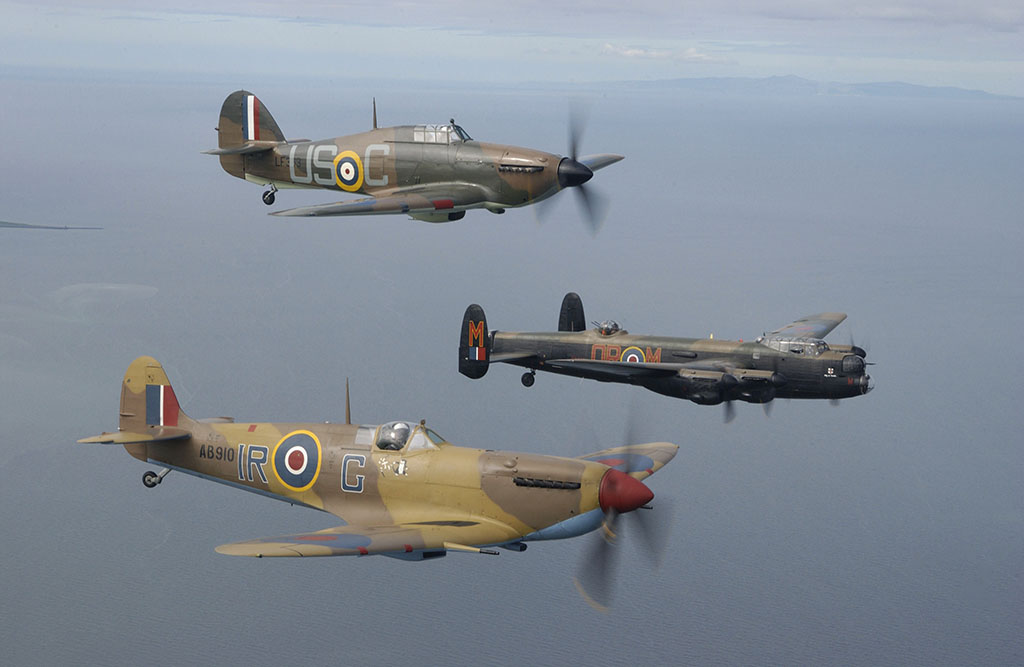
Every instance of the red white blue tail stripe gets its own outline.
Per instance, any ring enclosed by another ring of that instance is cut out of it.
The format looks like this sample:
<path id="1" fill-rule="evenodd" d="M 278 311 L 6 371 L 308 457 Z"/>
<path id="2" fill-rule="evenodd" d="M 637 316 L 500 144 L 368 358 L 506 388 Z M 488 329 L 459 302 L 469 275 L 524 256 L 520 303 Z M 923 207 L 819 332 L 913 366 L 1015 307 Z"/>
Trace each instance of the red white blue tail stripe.
<path id="1" fill-rule="evenodd" d="M 171 426 L 177 426 L 180 408 L 172 387 L 168 385 L 146 385 L 146 425 Z"/>
<path id="2" fill-rule="evenodd" d="M 259 100 L 253 95 L 246 95 L 243 102 L 242 117 L 242 121 L 243 139 L 247 141 L 257 141 L 260 139 L 259 124 Z"/>
<path id="3" fill-rule="evenodd" d="M 470 347 L 469 350 L 469 356 L 470 360 L 479 361 L 487 361 L 487 349 L 484 347 Z"/>

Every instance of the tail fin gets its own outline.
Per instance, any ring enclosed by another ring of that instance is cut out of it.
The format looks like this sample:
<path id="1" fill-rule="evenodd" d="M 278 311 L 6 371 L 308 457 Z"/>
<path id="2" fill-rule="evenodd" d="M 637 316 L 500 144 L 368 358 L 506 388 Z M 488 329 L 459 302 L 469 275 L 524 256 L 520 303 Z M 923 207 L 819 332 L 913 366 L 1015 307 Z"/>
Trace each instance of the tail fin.
<path id="1" fill-rule="evenodd" d="M 476 304 L 472 304 L 465 310 L 460 338 L 459 357 L 459 372 L 464 375 L 473 379 L 478 379 L 485 375 L 489 367 L 489 360 L 491 348 L 491 340 L 483 308 Z"/>
<path id="2" fill-rule="evenodd" d="M 565 295 L 561 307 L 559 318 L 558 331 L 571 332 L 577 332 L 586 330 L 586 324 L 582 302 L 578 294 L 571 292 Z"/>
<path id="3" fill-rule="evenodd" d="M 218 127 L 218 149 L 207 152 L 219 155 L 222 167 L 233 176 L 244 178 L 244 153 L 262 150 L 272 147 L 273 143 L 285 142 L 285 137 L 271 114 L 257 97 L 248 91 L 241 90 L 231 93 L 225 100 L 221 109 Z"/>
<path id="4" fill-rule="evenodd" d="M 177 398 L 164 370 L 158 361 L 151 357 L 144 356 L 133 360 L 126 372 L 122 384 L 119 427 L 121 431 L 142 432 L 151 427 L 172 427 L 189 429 L 194 422 L 181 410 Z"/>

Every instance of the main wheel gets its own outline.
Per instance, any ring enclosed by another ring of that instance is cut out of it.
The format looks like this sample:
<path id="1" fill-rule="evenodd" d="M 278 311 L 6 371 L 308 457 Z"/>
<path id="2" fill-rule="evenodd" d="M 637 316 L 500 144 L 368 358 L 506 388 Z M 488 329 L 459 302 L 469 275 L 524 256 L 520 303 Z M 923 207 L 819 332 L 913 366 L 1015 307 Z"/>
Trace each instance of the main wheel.
<path id="1" fill-rule="evenodd" d="M 262 194 L 262 198 L 264 203 L 269 206 L 274 204 L 275 200 L 275 193 L 272 191 L 268 191 Z"/>
<path id="2" fill-rule="evenodd" d="M 521 380 L 524 387 L 530 387 L 534 385 L 535 379 L 535 372 L 527 372 L 522 375 Z"/>
<path id="3" fill-rule="evenodd" d="M 151 471 L 146 471 L 143 476 L 143 484 L 148 488 L 153 488 L 159 484 L 161 480 L 157 474 Z"/>

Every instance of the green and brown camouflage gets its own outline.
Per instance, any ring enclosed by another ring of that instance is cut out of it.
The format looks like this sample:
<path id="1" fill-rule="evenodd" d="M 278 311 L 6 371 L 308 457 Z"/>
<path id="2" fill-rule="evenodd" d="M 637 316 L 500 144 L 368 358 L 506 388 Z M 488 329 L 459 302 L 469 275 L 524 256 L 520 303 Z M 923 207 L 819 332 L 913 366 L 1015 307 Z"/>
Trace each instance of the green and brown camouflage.
<path id="1" fill-rule="evenodd" d="M 236 177 L 268 187 L 263 202 L 273 205 L 278 188 L 318 188 L 368 196 L 343 202 L 287 209 L 273 214 L 285 216 L 322 216 L 404 214 L 429 222 L 445 222 L 461 219 L 467 210 L 481 208 L 500 215 L 506 209 L 535 203 L 569 187 L 581 187 L 597 170 L 623 159 L 621 155 L 562 156 L 532 149 L 476 141 L 452 119 L 447 123 L 376 128 L 376 110 L 371 131 L 317 141 L 286 139 L 266 107 L 254 94 L 240 89 L 227 97 L 222 106 L 218 128 L 218 148 L 205 152 L 219 156 L 223 170 Z"/>
<path id="2" fill-rule="evenodd" d="M 492 553 L 495 545 L 522 552 L 527 541 L 572 537 L 599 528 L 607 512 L 627 512 L 647 504 L 654 496 L 642 481 L 673 459 L 678 446 L 667 443 L 651 443 L 614 448 L 574 458 L 456 447 L 421 422 L 402 420 L 382 424 L 237 422 L 228 418 L 193 421 L 181 409 L 162 366 L 152 357 L 139 357 L 128 367 L 121 388 L 119 431 L 80 440 L 85 443 L 121 444 L 136 459 L 165 467 L 161 473 L 146 472 L 142 482 L 152 489 L 172 469 L 287 502 L 331 513 L 346 522 L 338 528 L 225 544 L 216 549 L 223 554 L 254 556 L 324 556 L 380 554 L 410 560 L 434 558 L 452 551 Z"/>
<path id="3" fill-rule="evenodd" d="M 866 394 L 871 388 L 870 376 L 866 373 L 865 350 L 853 345 L 830 345 L 822 339 L 847 317 L 844 313 L 823 313 L 807 316 L 749 342 L 728 340 L 632 335 L 610 320 L 587 329 L 581 299 L 573 292 L 564 296 L 557 332 L 524 333 L 488 330 L 483 308 L 476 304 L 469 305 L 464 315 L 460 337 L 459 372 L 475 380 L 483 376 L 492 362 L 503 362 L 531 369 L 521 377 L 524 386 L 532 386 L 537 370 L 609 382 L 637 385 L 658 393 L 707 405 L 737 400 L 754 403 L 767 403 L 776 398 L 839 399 Z"/>

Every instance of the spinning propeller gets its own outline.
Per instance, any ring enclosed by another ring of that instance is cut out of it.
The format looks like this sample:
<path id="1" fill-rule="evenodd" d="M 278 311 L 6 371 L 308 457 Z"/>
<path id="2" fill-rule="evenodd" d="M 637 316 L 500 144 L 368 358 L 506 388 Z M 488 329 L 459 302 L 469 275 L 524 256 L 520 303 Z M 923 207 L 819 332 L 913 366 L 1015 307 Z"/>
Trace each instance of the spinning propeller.
<path id="1" fill-rule="evenodd" d="M 579 592 L 590 605 L 603 612 L 609 608 L 615 581 L 618 546 L 626 522 L 632 523 L 641 543 L 641 550 L 649 556 L 653 565 L 658 566 L 667 541 L 671 515 L 669 511 L 655 512 L 649 504 L 655 496 L 644 483 L 613 467 L 602 480 L 599 492 L 599 503 L 604 516 L 601 526 L 596 530 L 574 582 Z M 631 418 L 627 424 L 627 442 L 635 442 Z M 624 455 L 627 459 L 634 455 L 627 449 Z M 631 417 L 635 411 L 630 410 Z"/>
<path id="2" fill-rule="evenodd" d="M 606 197 L 583 185 L 594 176 L 594 171 L 619 160 L 622 156 L 598 155 L 584 157 L 581 161 L 578 156 L 578 151 L 585 124 L 579 111 L 574 108 L 570 112 L 568 131 L 568 155 L 561 160 L 557 169 L 557 182 L 562 189 L 573 188 L 576 193 L 576 197 L 583 211 L 584 219 L 593 235 L 597 234 L 607 214 L 608 202 Z M 538 215 L 546 214 L 547 199 L 539 203 Z"/>

